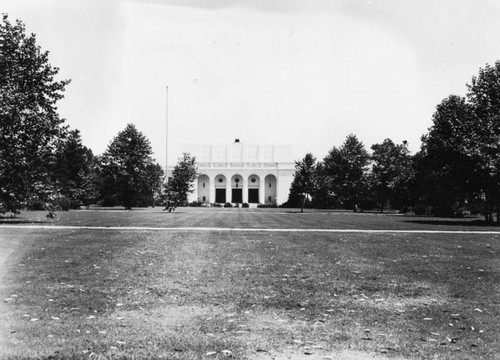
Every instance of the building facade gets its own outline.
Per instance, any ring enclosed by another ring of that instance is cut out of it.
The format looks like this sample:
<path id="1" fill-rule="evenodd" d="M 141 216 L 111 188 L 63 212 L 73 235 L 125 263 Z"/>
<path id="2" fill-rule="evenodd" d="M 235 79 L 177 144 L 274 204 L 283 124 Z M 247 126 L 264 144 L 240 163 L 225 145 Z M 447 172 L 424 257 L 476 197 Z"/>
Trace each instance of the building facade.
<path id="1" fill-rule="evenodd" d="M 295 165 L 293 159 L 293 150 L 291 146 L 264 145 L 245 145 L 237 139 L 233 143 L 226 145 L 208 145 L 184 146 L 181 151 L 195 157 L 199 175 L 194 184 L 194 191 L 189 197 L 189 201 L 199 201 L 203 203 L 225 203 L 274 204 L 279 205 L 287 201 L 290 187 L 295 170 Z"/>

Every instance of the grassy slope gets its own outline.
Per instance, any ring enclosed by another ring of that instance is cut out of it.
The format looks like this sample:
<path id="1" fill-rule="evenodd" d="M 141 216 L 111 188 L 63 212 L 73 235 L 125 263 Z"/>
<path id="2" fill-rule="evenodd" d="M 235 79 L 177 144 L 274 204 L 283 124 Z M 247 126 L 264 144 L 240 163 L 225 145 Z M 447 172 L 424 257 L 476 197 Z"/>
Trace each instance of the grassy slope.
<path id="1" fill-rule="evenodd" d="M 500 352 L 498 337 L 500 281 L 499 257 L 500 239 L 492 235 L 340 234 L 294 233 L 196 232 L 96 231 L 0 229 L 0 240 L 13 239 L 22 243 L 10 259 L 11 269 L 0 292 L 14 300 L 4 303 L 0 322 L 7 325 L 7 336 L 1 349 L 7 358 L 63 356 L 78 358 L 115 356 L 192 359 L 204 358 L 208 352 L 219 352 L 208 358 L 224 358 L 222 350 L 231 350 L 236 358 L 270 358 L 293 354 L 313 353 L 319 358 L 345 348 L 407 358 L 492 359 Z M 160 224 L 159 217 L 178 226 L 195 224 L 237 226 L 244 220 L 249 227 L 264 226 L 254 221 L 264 213 L 232 214 L 197 212 L 188 218 L 187 213 L 171 216 L 161 213 L 151 216 L 150 224 Z M 77 213 L 88 221 L 125 225 L 121 212 L 100 213 L 91 220 L 90 212 Z M 290 227 L 288 214 L 272 213 L 265 226 Z M 322 224 L 324 218 L 320 215 L 296 217 L 294 227 Z M 136 225 L 144 212 L 135 212 L 130 222 Z M 77 223 L 59 213 L 58 222 Z M 351 226 L 366 226 L 366 221 L 355 223 L 359 215 Z M 385 227 L 388 217 L 377 217 Z"/>

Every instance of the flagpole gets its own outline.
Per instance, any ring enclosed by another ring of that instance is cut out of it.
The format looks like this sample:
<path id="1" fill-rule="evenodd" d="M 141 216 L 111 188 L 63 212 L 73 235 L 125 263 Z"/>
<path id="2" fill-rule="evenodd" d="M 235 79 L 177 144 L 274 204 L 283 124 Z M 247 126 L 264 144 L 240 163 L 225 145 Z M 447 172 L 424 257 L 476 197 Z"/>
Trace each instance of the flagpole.
<path id="1" fill-rule="evenodd" d="M 166 87 L 165 115 L 165 172 L 167 183 L 168 181 L 168 173 L 167 175 L 168 167 L 168 84 Z"/>

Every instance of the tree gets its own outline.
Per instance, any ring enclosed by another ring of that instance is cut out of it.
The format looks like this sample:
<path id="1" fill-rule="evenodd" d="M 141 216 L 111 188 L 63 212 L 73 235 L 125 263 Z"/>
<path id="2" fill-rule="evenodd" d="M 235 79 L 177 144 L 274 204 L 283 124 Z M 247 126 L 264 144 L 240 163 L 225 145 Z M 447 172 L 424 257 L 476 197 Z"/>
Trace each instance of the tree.
<path id="1" fill-rule="evenodd" d="M 152 206 L 155 207 L 156 203 L 161 200 L 162 194 L 162 182 L 165 173 L 160 165 L 156 163 L 157 164 L 149 164 L 146 170 L 148 174 L 147 176 L 148 182 L 148 188 L 150 191 L 149 196 L 152 201 Z"/>
<path id="2" fill-rule="evenodd" d="M 369 159 L 369 155 L 362 142 L 360 142 L 354 134 L 349 134 L 340 148 L 333 147 L 324 159 L 325 168 L 330 180 L 330 189 L 335 205 L 350 209 L 352 209 L 363 202 L 367 189 L 367 181 L 365 175 L 368 165 Z"/>
<path id="3" fill-rule="evenodd" d="M 57 191 L 50 178 L 50 170 L 54 160 L 54 153 L 57 141 L 64 133 L 64 120 L 59 117 L 56 106 L 57 101 L 61 99 L 68 80 L 55 81 L 59 69 L 50 65 L 47 52 L 43 52 L 37 44 L 35 34 L 26 35 L 25 25 L 19 20 L 12 25 L 5 13 L 0 24 L 0 212 L 16 212 L 22 207 L 35 200 L 49 201 L 54 198 Z"/>
<path id="4" fill-rule="evenodd" d="M 52 171 L 53 180 L 61 194 L 71 199 L 73 206 L 86 205 L 87 207 L 96 195 L 96 190 L 94 182 L 95 176 L 94 172 L 95 168 L 95 161 L 92 151 L 88 148 L 83 146 L 79 130 L 73 130 L 68 132 L 67 136 L 59 141 L 56 151 L 54 165 Z"/>
<path id="5" fill-rule="evenodd" d="M 498 61 L 492 66 L 487 64 L 484 69 L 480 68 L 478 76 L 473 77 L 471 82 L 468 86 L 467 98 L 474 110 L 475 119 L 475 123 L 473 127 L 466 137 L 469 141 L 467 144 L 467 155 L 476 162 L 478 167 L 477 178 L 480 184 L 479 188 L 485 204 L 485 217 L 488 222 L 492 221 L 492 213 L 496 209 L 497 217 L 497 222 L 500 222 L 500 61 Z"/>
<path id="6" fill-rule="evenodd" d="M 194 191 L 193 183 L 198 175 L 195 157 L 191 157 L 188 153 L 184 153 L 174 168 L 171 178 L 167 180 L 164 193 L 167 201 L 180 205 L 186 205 L 187 203 L 188 194 Z"/>
<path id="7" fill-rule="evenodd" d="M 312 194 L 314 190 L 314 183 L 315 167 L 316 158 L 311 153 L 307 153 L 303 159 L 295 162 L 295 172 L 293 181 L 291 185 L 288 202 L 289 205 L 300 203 L 302 213 L 307 200 Z"/>
<path id="8" fill-rule="evenodd" d="M 380 210 L 382 212 L 387 202 L 390 202 L 393 208 L 401 210 L 407 208 L 410 204 L 410 184 L 414 176 L 414 172 L 411 158 L 406 141 L 401 144 L 396 144 L 390 139 L 386 139 L 380 144 L 375 144 L 370 148 L 374 151 L 371 157 L 372 161 L 372 166 L 369 178 L 370 186 Z"/>
<path id="9" fill-rule="evenodd" d="M 323 209 L 332 207 L 332 201 L 330 191 L 330 177 L 329 177 L 325 166 L 323 162 L 317 162 L 315 167 L 313 179 L 312 202 L 312 207 Z"/>
<path id="10" fill-rule="evenodd" d="M 152 152 L 151 146 L 149 140 L 140 132 L 136 128 L 133 124 L 128 124 L 125 129 L 118 134 L 110 144 L 105 152 L 100 158 L 100 173 L 101 179 L 100 198 L 105 202 L 111 205 L 118 203 L 122 204 L 126 209 L 130 209 L 134 206 L 146 206 L 152 204 L 153 200 L 153 193 L 152 184 L 156 183 L 160 181 L 160 176 L 159 172 L 153 171 L 154 161 L 151 156 Z"/>
<path id="11" fill-rule="evenodd" d="M 427 135 L 422 138 L 422 153 L 417 176 L 424 185 L 424 200 L 432 206 L 434 214 L 440 216 L 451 216 L 457 214 L 459 208 L 475 196 L 479 190 L 478 174 L 481 155 L 473 150 L 476 146 L 473 140 L 477 119 L 473 106 L 467 102 L 465 98 L 454 95 L 450 95 L 439 104 L 433 116 L 433 124 Z"/>

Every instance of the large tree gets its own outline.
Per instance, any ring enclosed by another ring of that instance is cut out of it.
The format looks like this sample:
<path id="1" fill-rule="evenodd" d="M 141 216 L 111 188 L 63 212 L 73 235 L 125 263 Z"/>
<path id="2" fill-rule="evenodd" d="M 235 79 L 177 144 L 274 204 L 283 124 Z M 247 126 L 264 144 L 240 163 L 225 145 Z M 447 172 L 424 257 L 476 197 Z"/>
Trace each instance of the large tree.
<path id="1" fill-rule="evenodd" d="M 323 209 L 332 207 L 332 200 L 330 192 L 330 177 L 329 177 L 325 166 L 323 162 L 317 162 L 314 171 L 313 181 L 312 202 L 312 207 Z"/>
<path id="2" fill-rule="evenodd" d="M 63 124 L 64 120 L 58 116 L 56 104 L 63 96 L 63 92 L 69 80 L 55 80 L 59 69 L 50 65 L 47 52 L 37 46 L 35 34 L 27 35 L 25 26 L 19 19 L 13 24 L 9 21 L 8 16 L 4 14 L 0 23 L 0 212 L 12 211 L 17 212 L 21 207 L 34 200 L 48 201 L 55 196 L 56 189 L 50 182 L 50 171 L 54 158 L 54 153 L 57 141 L 65 131 Z"/>
<path id="3" fill-rule="evenodd" d="M 101 182 L 100 197 L 105 202 L 122 204 L 127 210 L 135 206 L 145 206 L 153 204 L 153 192 L 152 185 L 161 181 L 157 177 L 161 176 L 159 172 L 151 170 L 155 168 L 150 141 L 132 124 L 128 124 L 125 129 L 118 134 L 110 144 L 105 152 L 100 158 L 100 170 Z"/>
<path id="4" fill-rule="evenodd" d="M 316 158 L 311 153 L 307 153 L 302 160 L 295 162 L 295 174 L 290 189 L 289 198 L 287 202 L 289 206 L 300 206 L 302 213 L 307 200 L 313 195 L 315 187 Z"/>
<path id="5" fill-rule="evenodd" d="M 447 216 L 456 214 L 459 208 L 475 196 L 479 190 L 479 163 L 482 156 L 473 150 L 476 146 L 473 139 L 477 120 L 473 106 L 467 102 L 465 98 L 454 95 L 450 95 L 439 104 L 433 116 L 433 124 L 428 133 L 422 139 L 422 150 L 419 156 L 417 178 L 424 185 L 422 193 L 424 202 L 432 206 L 435 215 Z"/>
<path id="6" fill-rule="evenodd" d="M 362 204 L 367 190 L 367 182 L 365 174 L 368 166 L 369 159 L 369 155 L 361 141 L 360 142 L 354 134 L 349 134 L 340 148 L 334 147 L 324 159 L 326 171 L 330 179 L 330 192 L 333 198 L 335 205 L 350 209 L 354 209 L 358 205 Z"/>
<path id="7" fill-rule="evenodd" d="M 405 210 L 410 204 L 410 185 L 414 177 L 414 170 L 412 165 L 412 161 L 406 141 L 401 144 L 396 144 L 390 139 L 385 139 L 382 143 L 372 145 L 373 152 L 371 157 L 372 161 L 372 166 L 369 178 L 370 187 L 381 213 L 388 202 L 395 209 Z"/>
<path id="8" fill-rule="evenodd" d="M 492 221 L 492 214 L 495 210 L 497 214 L 497 221 L 500 222 L 500 61 L 496 61 L 493 66 L 487 64 L 485 67 L 480 69 L 478 75 L 473 77 L 471 82 L 468 86 L 467 98 L 474 110 L 475 119 L 475 123 L 471 131 L 466 134 L 466 139 L 470 139 L 467 145 L 467 155 L 474 160 L 479 169 L 476 175 L 480 183 L 479 188 L 485 203 L 485 215 L 487 221 Z"/>
<path id="9" fill-rule="evenodd" d="M 93 154 L 91 150 L 83 145 L 79 130 L 73 130 L 68 132 L 67 136 L 63 139 L 61 139 L 57 147 L 55 157 L 55 162 L 52 171 L 52 176 L 61 195 L 68 197 L 71 201 L 73 206 L 85 205 L 88 206 L 95 196 L 96 192 L 94 180 L 95 178 L 95 162 Z"/>
<path id="10" fill-rule="evenodd" d="M 184 153 L 182 157 L 178 161 L 171 175 L 167 180 L 164 193 L 167 201 L 180 205 L 187 205 L 188 194 L 193 192 L 194 190 L 193 184 L 197 176 L 197 169 L 195 157 L 191 157 L 189 153 Z"/>

